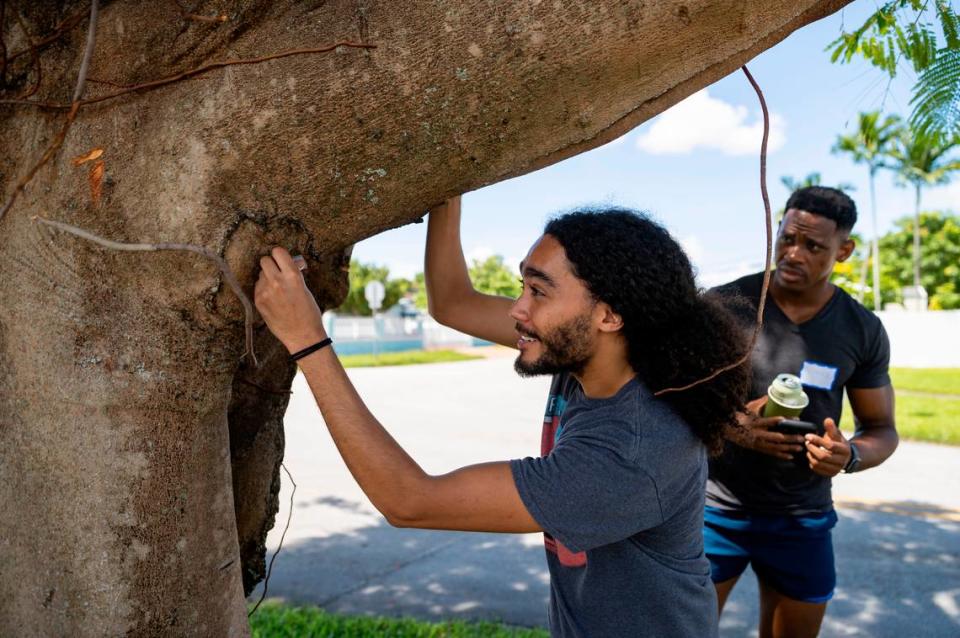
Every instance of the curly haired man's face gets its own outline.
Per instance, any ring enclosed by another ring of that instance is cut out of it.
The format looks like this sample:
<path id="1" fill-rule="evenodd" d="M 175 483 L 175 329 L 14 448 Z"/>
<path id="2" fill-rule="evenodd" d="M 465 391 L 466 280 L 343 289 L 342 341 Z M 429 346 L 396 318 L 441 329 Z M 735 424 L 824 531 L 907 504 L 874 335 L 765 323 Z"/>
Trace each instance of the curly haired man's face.
<path id="1" fill-rule="evenodd" d="M 788 290 L 799 291 L 806 290 L 830 277 L 835 263 L 845 261 L 852 252 L 854 245 L 845 232 L 838 230 L 835 222 L 828 218 L 802 210 L 792 208 L 786 211 L 777 234 L 776 245 L 774 282 L 780 287 Z"/>
<path id="2" fill-rule="evenodd" d="M 557 240 L 549 235 L 544 235 L 533 246 L 521 265 L 523 291 L 511 310 L 511 317 L 516 321 L 519 355 L 515 363 L 516 372 L 524 376 L 554 374 L 566 371 L 581 372 L 594 352 L 595 333 L 593 324 L 595 304 L 584 283 L 575 276 L 563 248 Z"/>

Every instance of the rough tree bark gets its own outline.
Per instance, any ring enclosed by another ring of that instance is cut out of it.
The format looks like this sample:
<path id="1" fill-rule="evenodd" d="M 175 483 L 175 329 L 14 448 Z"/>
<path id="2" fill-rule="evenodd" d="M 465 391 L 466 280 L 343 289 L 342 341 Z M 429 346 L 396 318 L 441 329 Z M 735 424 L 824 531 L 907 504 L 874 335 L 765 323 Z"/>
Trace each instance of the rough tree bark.
<path id="1" fill-rule="evenodd" d="M 118 253 L 35 223 L 34 215 L 65 221 L 119 242 L 190 242 L 223 254 L 249 294 L 260 256 L 276 243 L 307 255 L 310 283 L 322 304 L 335 305 L 344 296 L 349 249 L 358 240 L 414 220 L 447 196 L 524 173 L 604 143 L 733 70 L 801 26 L 841 7 L 847 0 L 730 0 L 549 2 L 480 0 L 419 2 L 222 0 L 196 3 L 195 15 L 227 15 L 225 23 L 189 19 L 174 2 L 113 1 L 102 6 L 90 78 L 118 83 L 141 83 L 208 63 L 348 40 L 377 45 L 371 50 L 345 48 L 218 70 L 168 86 L 83 107 L 57 156 L 41 169 L 0 224 L 0 574 L 0 635 L 245 634 L 247 630 L 243 593 L 263 576 L 263 542 L 277 508 L 278 469 L 283 450 L 281 420 L 294 370 L 262 325 L 256 333 L 259 369 L 244 360 L 243 310 L 213 265 L 189 253 Z M 0 196 L 6 199 L 61 126 L 64 111 L 0 104 Z M 42 81 L 34 100 L 70 102 L 88 21 L 84 14 L 58 39 L 40 49 Z M 86 2 L 7 2 L 2 34 L 8 54 L 30 45 L 13 12 L 19 11 L 34 43 Z M 15 98 L 37 78 L 33 56 L 25 53 L 4 68 L 0 98 Z M 101 146 L 105 168 L 99 201 L 91 197 L 88 165 L 73 167 L 69 159 Z M 115 89 L 90 83 L 86 98 Z"/>

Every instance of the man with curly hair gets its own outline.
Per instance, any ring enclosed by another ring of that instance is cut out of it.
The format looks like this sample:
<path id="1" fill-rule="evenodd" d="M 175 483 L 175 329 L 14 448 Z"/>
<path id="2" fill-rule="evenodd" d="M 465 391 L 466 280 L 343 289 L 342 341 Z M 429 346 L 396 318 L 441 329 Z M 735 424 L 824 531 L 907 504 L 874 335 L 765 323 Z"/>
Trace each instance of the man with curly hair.
<path id="1" fill-rule="evenodd" d="M 279 247 L 264 259 L 254 299 L 268 326 L 298 361 L 339 451 L 364 492 L 393 526 L 500 532 L 543 532 L 551 578 L 550 627 L 555 636 L 717 636 L 717 602 L 703 548 L 702 527 L 708 447 L 716 446 L 742 406 L 747 377 L 743 366 L 685 391 L 655 395 L 658 391 L 691 383 L 745 354 L 745 344 L 733 316 L 716 300 L 700 295 L 684 251 L 663 228 L 634 211 L 615 209 L 571 212 L 550 221 L 521 264 L 523 294 L 516 300 L 479 294 L 471 285 L 459 240 L 459 197 L 430 212 L 426 274 L 431 310 L 442 323 L 520 350 L 514 368 L 522 375 L 555 374 L 545 420 L 541 456 L 465 467 L 441 476 L 426 475 L 367 410 L 330 348 L 317 307 L 289 253 Z"/>
<path id="2" fill-rule="evenodd" d="M 831 477 L 877 466 L 893 453 L 898 443 L 893 410 L 894 396 L 888 373 L 889 345 L 881 320 L 829 281 L 835 263 L 847 260 L 855 247 L 850 232 L 856 220 L 855 202 L 838 189 L 815 186 L 798 190 L 789 197 L 776 239 L 776 267 L 766 302 L 762 335 L 752 355 L 752 399 L 740 420 L 742 427 L 730 429 L 723 455 L 711 460 L 704 535 L 721 609 L 748 563 L 757 575 L 760 592 L 760 637 L 816 637 L 836 581 L 831 531 L 837 520 L 831 497 Z M 798 376 L 810 402 L 798 418 L 823 426 L 824 434 L 789 434 L 772 430 L 783 417 L 761 417 L 770 383 L 782 372 Z M 720 294 L 737 301 L 744 321 L 753 329 L 763 273 L 757 273 L 718 288 Z M 849 441 L 838 431 L 845 388 L 853 412 L 856 434 Z"/>

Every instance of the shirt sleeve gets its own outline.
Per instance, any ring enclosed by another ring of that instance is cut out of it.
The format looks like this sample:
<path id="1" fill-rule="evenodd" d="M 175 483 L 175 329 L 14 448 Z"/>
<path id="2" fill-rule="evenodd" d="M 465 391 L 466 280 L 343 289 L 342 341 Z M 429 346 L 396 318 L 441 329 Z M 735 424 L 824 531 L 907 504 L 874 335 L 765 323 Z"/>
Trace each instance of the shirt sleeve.
<path id="1" fill-rule="evenodd" d="M 857 367 L 845 386 L 855 389 L 865 389 L 882 387 L 891 384 L 889 373 L 890 348 L 889 339 L 883 325 L 877 320 L 877 328 L 865 351 L 864 359 Z"/>
<path id="2" fill-rule="evenodd" d="M 520 497 L 531 515 L 543 529 L 573 552 L 584 551 L 622 540 L 663 522 L 663 514 L 656 484 L 632 456 L 600 439 L 585 435 L 562 437 L 548 456 L 511 461 L 511 469 Z"/>

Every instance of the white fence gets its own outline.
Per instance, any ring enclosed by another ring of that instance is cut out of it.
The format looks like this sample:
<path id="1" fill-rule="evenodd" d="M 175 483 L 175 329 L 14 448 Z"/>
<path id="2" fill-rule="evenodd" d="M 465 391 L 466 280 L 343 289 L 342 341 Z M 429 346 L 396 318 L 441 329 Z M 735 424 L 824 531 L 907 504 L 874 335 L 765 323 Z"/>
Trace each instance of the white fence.
<path id="1" fill-rule="evenodd" d="M 904 311 L 884 311 L 877 313 L 886 328 L 891 344 L 891 366 L 908 367 L 960 368 L 960 310 L 948 311 L 908 312 Z"/>
<path id="2" fill-rule="evenodd" d="M 891 365 L 898 367 L 925 367 L 960 368 L 960 311 L 932 311 L 924 312 L 885 311 L 878 313 L 889 335 L 891 344 Z M 416 348 L 431 349 L 468 347 L 477 343 L 472 337 L 443 326 L 430 317 L 414 318 L 385 315 L 378 316 L 379 334 L 376 329 L 373 317 L 337 316 L 330 312 L 323 316 L 327 330 L 339 344 L 360 344 L 373 341 L 377 337 L 387 350 L 391 343 L 402 349 Z M 355 350 L 343 347 L 344 352 Z"/>
<path id="3" fill-rule="evenodd" d="M 373 342 L 375 340 L 387 350 L 391 349 L 391 343 L 398 349 L 431 349 L 469 347 L 476 344 L 476 340 L 470 336 L 441 325 L 429 316 L 417 317 L 402 317 L 394 315 L 380 315 L 376 317 L 340 316 L 333 313 L 325 313 L 324 318 L 325 327 L 328 333 L 333 336 L 335 343 L 341 344 L 339 350 L 346 352 L 358 351 L 361 344 Z"/>

